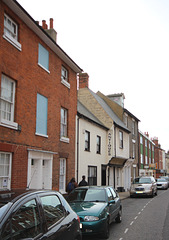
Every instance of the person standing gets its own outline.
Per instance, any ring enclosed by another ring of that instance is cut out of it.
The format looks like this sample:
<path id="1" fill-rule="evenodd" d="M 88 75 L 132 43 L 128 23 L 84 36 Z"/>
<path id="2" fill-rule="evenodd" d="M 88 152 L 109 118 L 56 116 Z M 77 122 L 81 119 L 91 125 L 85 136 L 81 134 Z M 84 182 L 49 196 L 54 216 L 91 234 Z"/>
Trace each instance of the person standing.
<path id="1" fill-rule="evenodd" d="M 85 179 L 85 175 L 83 175 L 82 178 L 81 182 L 80 180 L 79 186 L 87 186 L 88 184 L 86 180 Z"/>
<path id="2" fill-rule="evenodd" d="M 72 178 L 68 184 L 67 187 L 66 192 L 67 190 L 68 194 L 75 188 L 78 187 L 77 182 L 76 183 L 75 178 Z"/>

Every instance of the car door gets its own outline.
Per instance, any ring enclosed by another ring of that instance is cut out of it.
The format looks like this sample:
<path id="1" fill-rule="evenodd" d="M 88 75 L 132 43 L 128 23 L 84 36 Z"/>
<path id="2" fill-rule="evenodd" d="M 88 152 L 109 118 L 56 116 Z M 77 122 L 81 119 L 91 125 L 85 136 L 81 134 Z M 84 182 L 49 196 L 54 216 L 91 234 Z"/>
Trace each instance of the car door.
<path id="1" fill-rule="evenodd" d="M 111 187 L 110 188 L 111 193 L 112 191 L 113 198 L 115 202 L 114 205 L 114 210 L 113 217 L 114 219 L 117 215 L 120 209 L 120 203 L 121 205 L 120 200 L 120 199 L 118 195 L 115 190 Z"/>
<path id="2" fill-rule="evenodd" d="M 110 189 L 111 188 L 106 188 L 106 191 L 108 199 L 109 212 L 110 218 L 110 222 L 112 222 L 115 216 L 116 206 L 114 200 L 114 198 Z"/>
<path id="3" fill-rule="evenodd" d="M 40 196 L 40 200 L 43 208 L 43 212 L 46 225 L 46 232 L 43 237 L 44 239 L 46 238 L 52 240 L 54 239 L 61 240 L 71 239 L 69 234 L 70 232 L 71 224 L 72 224 L 69 220 L 68 214 L 62 204 L 61 201 L 57 195 L 53 194 L 49 195 Z"/>
<path id="4" fill-rule="evenodd" d="M 30 198 L 24 200 L 20 202 L 16 202 L 11 208 L 6 217 L 3 224 L 2 225 L 2 230 L 0 239 L 10 240 L 11 239 L 29 239 L 27 238 L 33 239 L 37 237 L 37 236 L 41 237 L 43 234 L 42 226 L 41 222 L 40 213 L 37 201 L 35 195 L 34 198 L 30 199 Z"/>

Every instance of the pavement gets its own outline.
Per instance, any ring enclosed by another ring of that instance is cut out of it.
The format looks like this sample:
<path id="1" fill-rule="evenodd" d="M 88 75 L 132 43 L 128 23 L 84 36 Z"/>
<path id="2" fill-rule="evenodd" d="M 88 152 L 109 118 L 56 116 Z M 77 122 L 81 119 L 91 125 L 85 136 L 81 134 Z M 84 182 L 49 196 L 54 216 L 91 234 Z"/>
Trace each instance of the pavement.
<path id="1" fill-rule="evenodd" d="M 131 196 L 130 195 L 129 191 L 125 191 L 127 192 L 118 192 L 120 199 L 122 200 L 127 198 Z"/>

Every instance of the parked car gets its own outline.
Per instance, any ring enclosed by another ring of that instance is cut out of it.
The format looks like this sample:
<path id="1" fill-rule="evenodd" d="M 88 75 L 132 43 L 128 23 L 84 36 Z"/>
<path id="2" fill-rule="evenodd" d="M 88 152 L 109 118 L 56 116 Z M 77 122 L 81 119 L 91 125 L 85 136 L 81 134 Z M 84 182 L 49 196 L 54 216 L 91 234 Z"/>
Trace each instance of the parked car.
<path id="1" fill-rule="evenodd" d="M 168 182 L 168 188 L 169 186 L 169 177 L 167 176 L 159 176 L 159 178 L 162 178 L 167 180 Z"/>
<path id="2" fill-rule="evenodd" d="M 80 222 L 79 218 L 75 212 L 71 208 L 65 199 L 62 195 L 55 191 L 42 191 L 30 191 L 22 192 L 18 191 L 5 193 L 6 192 L 0 192 L 0 239 L 7 240 L 30 239 L 47 239 L 54 240 L 52 239 L 63 240 L 82 240 L 82 235 L 80 229 Z"/>
<path id="3" fill-rule="evenodd" d="M 82 235 L 101 234 L 106 240 L 109 236 L 109 224 L 115 220 L 119 224 L 122 220 L 122 207 L 120 199 L 117 192 L 110 186 L 101 187 L 95 186 L 87 186 L 83 187 L 79 187 L 73 190 L 68 197 L 67 200 L 74 211 L 78 214 L 80 218 Z"/>
<path id="4" fill-rule="evenodd" d="M 134 179 L 131 185 L 130 192 L 130 197 L 139 196 L 149 196 L 154 197 L 152 196 L 157 195 L 157 185 L 154 177 L 150 176 L 140 176 L 142 177 L 138 177 Z"/>
<path id="5" fill-rule="evenodd" d="M 166 189 L 167 191 L 168 187 L 168 181 L 164 178 L 158 178 L 157 181 L 157 189 Z"/>

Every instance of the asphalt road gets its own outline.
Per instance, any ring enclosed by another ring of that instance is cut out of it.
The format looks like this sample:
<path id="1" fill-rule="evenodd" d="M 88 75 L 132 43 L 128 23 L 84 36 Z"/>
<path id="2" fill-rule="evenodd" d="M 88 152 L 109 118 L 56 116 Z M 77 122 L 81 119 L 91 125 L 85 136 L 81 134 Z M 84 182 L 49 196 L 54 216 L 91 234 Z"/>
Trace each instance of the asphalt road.
<path id="1" fill-rule="evenodd" d="M 123 215 L 122 222 L 118 224 L 113 222 L 110 227 L 110 235 L 109 240 L 169 240 L 169 189 L 167 190 L 158 190 L 158 195 L 153 198 L 129 198 L 122 200 L 123 211 Z M 97 240 L 102 239 L 98 236 L 92 237 L 83 237 L 83 240 Z"/>

